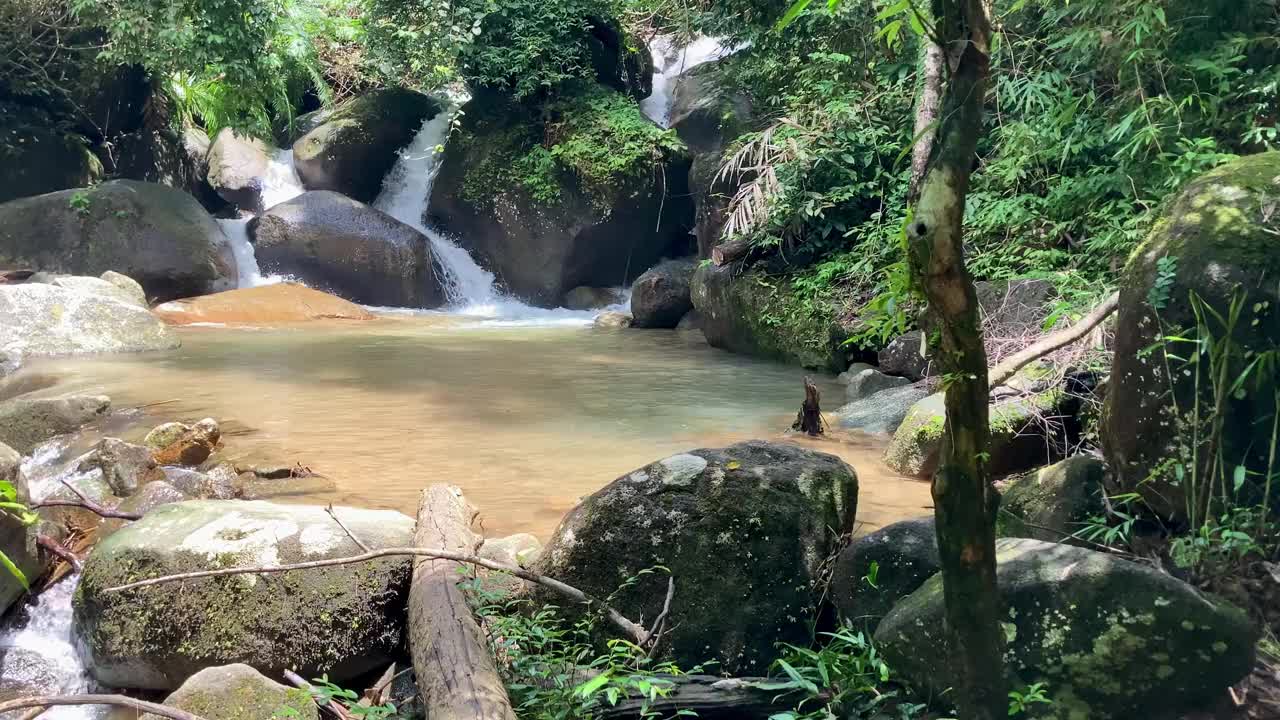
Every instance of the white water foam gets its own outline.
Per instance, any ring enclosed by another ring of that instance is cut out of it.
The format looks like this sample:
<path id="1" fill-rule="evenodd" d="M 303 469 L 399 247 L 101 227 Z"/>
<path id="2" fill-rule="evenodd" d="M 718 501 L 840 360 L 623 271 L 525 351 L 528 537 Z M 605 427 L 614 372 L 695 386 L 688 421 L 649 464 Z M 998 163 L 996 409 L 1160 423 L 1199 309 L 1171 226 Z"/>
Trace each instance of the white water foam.
<path id="1" fill-rule="evenodd" d="M 305 191 L 295 169 L 292 149 L 281 149 L 276 151 L 269 164 L 267 173 L 263 180 L 263 186 L 261 192 L 263 207 L 267 209 L 296 197 Z"/>
<path id="2" fill-rule="evenodd" d="M 701 37 L 684 46 L 677 47 L 670 36 L 658 36 L 651 42 L 649 47 L 654 63 L 653 91 L 640 105 L 645 115 L 664 128 L 670 127 L 670 118 L 673 104 L 676 81 L 681 74 L 702 64 L 725 57 L 734 52 L 736 48 L 724 45 L 720 39 Z"/>
<path id="3" fill-rule="evenodd" d="M 227 238 L 238 268 L 238 287 L 243 289 L 278 283 L 288 279 L 279 275 L 264 276 L 261 272 L 252 243 L 250 241 L 247 227 L 253 217 L 232 219 L 217 219 L 218 224 Z"/>

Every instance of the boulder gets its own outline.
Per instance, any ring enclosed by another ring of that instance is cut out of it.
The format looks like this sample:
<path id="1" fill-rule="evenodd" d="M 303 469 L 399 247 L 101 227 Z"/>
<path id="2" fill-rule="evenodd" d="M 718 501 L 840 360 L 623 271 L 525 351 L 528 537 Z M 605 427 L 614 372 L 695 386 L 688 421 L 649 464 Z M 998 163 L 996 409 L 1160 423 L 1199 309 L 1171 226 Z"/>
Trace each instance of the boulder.
<path id="1" fill-rule="evenodd" d="M 112 295 L 39 283 L 0 286 L 0 348 L 26 355 L 56 355 L 94 353 L 135 352 L 172 349 L 180 345 L 178 338 L 144 307 L 114 299 Z"/>
<path id="2" fill-rule="evenodd" d="M 144 437 L 143 444 L 153 450 L 161 450 L 169 446 L 191 430 L 191 426 L 178 422 L 167 422 L 155 427 Z"/>
<path id="3" fill-rule="evenodd" d="M 294 162 L 298 176 L 307 190 L 332 190 L 364 203 L 372 203 L 380 193 L 384 178 L 398 160 L 399 150 L 410 143 L 423 124 L 444 110 L 442 102 L 425 95 L 404 89 L 383 89 L 355 98 L 332 110 L 320 124 L 293 143 Z"/>
<path id="4" fill-rule="evenodd" d="M 409 559 L 386 559 L 365 564 L 265 575 L 241 575 L 113 593 L 104 589 L 144 577 L 223 566 L 275 565 L 353 555 L 363 552 L 321 507 L 246 501 L 197 500 L 161 506 L 99 543 L 86 561 L 75 603 L 73 630 L 84 645 L 87 664 L 96 679 L 107 686 L 157 690 L 172 689 L 193 674 L 208 667 L 244 662 L 274 677 L 291 668 L 307 679 L 326 674 L 339 684 L 384 665 L 401 652 L 405 638 L 405 607 L 411 571 Z M 345 526 L 371 548 L 412 545 L 415 521 L 396 512 L 337 508 Z"/>
<path id="5" fill-rule="evenodd" d="M 439 278 L 443 277 L 426 236 L 382 212 L 336 192 L 311 191 L 277 205 L 250 223 L 249 230 L 255 245 L 258 264 L 264 273 L 290 275 L 313 287 L 333 293 L 353 302 L 371 305 L 434 308 L 443 305 L 448 298 Z"/>
<path id="6" fill-rule="evenodd" d="M 95 468 L 101 470 L 105 479 L 116 496 L 128 497 L 149 483 L 163 479 L 164 475 L 153 458 L 151 449 L 145 446 L 131 444 L 115 438 L 103 438 L 91 452 L 81 459 L 78 472 L 88 472 Z"/>
<path id="7" fill-rule="evenodd" d="M 690 286 L 696 267 L 695 262 L 684 260 L 664 261 L 640 275 L 632 285 L 631 308 L 634 317 L 633 326 L 640 328 L 675 328 L 683 317 L 693 309 Z"/>
<path id="8" fill-rule="evenodd" d="M 304 720 L 319 720 L 318 708 L 307 691 L 283 685 L 272 680 L 245 663 L 203 669 L 184 681 L 181 686 L 165 699 L 164 704 L 187 712 L 208 720 L 261 720 L 286 717 Z M 160 720 L 157 715 L 147 714 L 142 716 L 142 720 Z"/>
<path id="9" fill-rule="evenodd" d="M 603 308 L 618 304 L 625 298 L 619 290 L 613 288 L 593 287 L 580 286 L 566 293 L 563 303 L 565 309 L 583 311 Z"/>
<path id="10" fill-rule="evenodd" d="M 523 567 L 533 565 L 541 555 L 544 546 L 537 537 L 528 533 L 522 533 L 502 538 L 486 538 L 480 548 L 479 553 L 480 557 L 513 566 Z"/>
<path id="11" fill-rule="evenodd" d="M 918 589 L 931 577 L 941 571 L 934 517 L 922 517 L 895 523 L 855 539 L 839 553 L 832 573 L 831 594 L 833 603 L 844 618 L 872 631 L 897 603 Z"/>
<path id="12" fill-rule="evenodd" d="M 115 140 L 114 167 L 111 172 L 115 177 L 165 185 L 191 194 L 211 213 L 226 207 L 228 201 L 218 194 L 209 183 L 209 158 L 211 142 L 203 130 L 191 127 L 180 132 L 170 128 L 155 130 L 143 130 L 119 136 Z"/>
<path id="13" fill-rule="evenodd" d="M 590 33 L 586 39 L 597 81 L 601 84 L 632 96 L 637 100 L 642 100 L 652 94 L 654 69 L 652 57 L 640 38 L 629 36 L 619 21 L 615 19 L 589 18 Z"/>
<path id="14" fill-rule="evenodd" d="M 679 331 L 698 332 L 700 335 L 702 331 L 702 319 L 699 313 L 695 310 L 691 310 L 683 316 L 675 328 Z"/>
<path id="15" fill-rule="evenodd" d="M 108 299 L 146 309 L 147 305 L 144 293 L 139 285 L 125 276 L 117 274 L 113 275 L 133 283 L 132 288 L 118 281 L 114 282 L 98 277 L 74 276 L 56 276 L 36 275 L 29 284 L 49 284 L 82 295 L 94 295 L 101 299 Z"/>
<path id="16" fill-rule="evenodd" d="M 852 531 L 857 502 L 857 480 L 853 469 L 836 457 L 786 444 L 752 441 L 721 449 L 699 449 L 667 458 L 623 476 L 583 501 L 562 520 L 538 562 L 538 570 L 598 597 L 609 597 L 637 573 L 659 565 L 670 569 L 680 600 L 673 604 L 668 624 L 671 655 L 684 666 L 714 659 L 724 673 L 759 674 L 775 656 L 775 642 L 808 642 L 807 622 L 820 604 L 822 567 L 843 534 Z M 667 582 L 663 575 L 648 575 L 613 596 L 614 606 L 627 617 L 655 618 L 662 609 Z"/>
<path id="17" fill-rule="evenodd" d="M 376 316 L 360 306 L 336 296 L 295 283 L 279 283 L 270 285 L 235 290 L 165 303 L 154 308 L 154 314 L 170 325 L 210 324 L 255 326 L 309 322 L 323 320 L 373 320 Z"/>
<path id="18" fill-rule="evenodd" d="M 593 326 L 598 328 L 615 329 L 622 329 L 631 328 L 633 321 L 632 317 L 629 313 L 611 311 L 602 313 L 595 317 L 593 321 Z"/>
<path id="19" fill-rule="evenodd" d="M 1041 681 L 1052 704 L 1036 706 L 1034 716 L 1058 720 L 1148 717 L 1185 711 L 1214 700 L 1253 668 L 1256 632 L 1245 613 L 1162 572 L 1106 554 L 1075 547 L 1025 539 L 1003 539 L 997 543 L 997 583 L 1007 611 L 1004 628 L 1008 643 L 1005 668 L 1014 689 Z M 959 676 L 945 628 L 942 579 L 939 573 L 897 605 L 878 627 L 874 641 L 887 663 L 911 685 L 937 694 L 955 686 Z"/>
<path id="20" fill-rule="evenodd" d="M 32 267 L 49 272 L 98 275 L 111 269 L 137 280 L 149 296 L 164 300 L 218 291 L 233 286 L 238 271 L 224 234 L 209 214 L 187 193 L 161 185 L 118 179 L 89 188 L 51 193 L 0 204 L 0 266 Z"/>
<path id="21" fill-rule="evenodd" d="M 931 362 L 929 358 L 921 355 L 923 333 L 919 330 L 914 330 L 896 338 L 878 352 L 877 363 L 883 373 L 904 377 L 913 382 L 921 380 L 930 375 Z"/>
<path id="22" fill-rule="evenodd" d="M 22 454 L 28 454 L 38 445 L 57 436 L 76 432 L 84 425 L 105 416 L 110 406 L 110 399 L 105 396 L 70 395 L 54 398 L 15 398 L 0 403 L 0 441 Z"/>
<path id="23" fill-rule="evenodd" d="M 888 375 L 867 364 L 856 363 L 840 376 L 846 380 L 846 402 L 854 403 L 886 390 L 903 387 L 911 385 L 911 381 L 906 378 Z"/>
<path id="24" fill-rule="evenodd" d="M 4 378 L 17 372 L 20 368 L 22 364 L 22 356 L 15 351 L 0 348 L 0 378 Z M 0 399 L 4 399 L 4 393 L 0 390 Z"/>
<path id="25" fill-rule="evenodd" d="M 34 129 L 27 126 L 20 129 L 0 127 L 0 145 L 15 150 L 15 154 L 5 158 L 6 170 L 0 178 L 0 203 L 23 198 L 75 188 L 86 187 L 100 180 L 103 174 L 102 164 L 87 147 L 83 139 L 77 136 L 65 135 L 51 129 Z M 4 266 L 5 244 L 0 239 L 0 266 Z"/>
<path id="26" fill-rule="evenodd" d="M 191 499 L 166 481 L 158 480 L 144 486 L 134 494 L 126 498 L 117 505 L 115 509 L 121 512 L 131 513 L 144 516 L 153 510 L 164 505 L 185 501 Z M 99 539 L 117 531 L 129 523 L 129 521 L 118 519 L 105 519 L 98 535 Z"/>
<path id="27" fill-rule="evenodd" d="M 1000 477 L 1052 462 L 1061 457 L 1062 449 L 1067 443 L 1074 423 L 1068 421 L 1074 413 L 1074 400 L 1058 387 L 1036 395 L 1018 398 L 992 405 L 989 412 L 990 439 L 988 469 L 993 477 Z M 885 462 L 892 469 L 903 474 L 925 478 L 932 476 L 937 467 L 945 423 L 945 399 L 941 392 L 927 397 L 913 405 L 896 431 L 885 454 Z M 1040 418 L 1058 418 L 1054 423 L 1045 423 Z"/>
<path id="28" fill-rule="evenodd" d="M 276 151 L 260 139 L 239 134 L 229 127 L 222 129 L 214 139 L 207 155 L 207 183 L 224 200 L 242 210 L 257 214 L 267 209 L 263 194 L 265 179 L 269 173 Z"/>
<path id="29" fill-rule="evenodd" d="M 801 365 L 808 368 L 833 372 L 843 371 L 847 365 L 846 354 L 841 347 L 842 337 L 833 317 L 816 315 L 806 309 L 792 307 L 790 281 L 783 277 L 772 277 L 758 269 L 745 270 L 734 265 L 719 267 L 707 263 L 699 267 L 694 274 L 691 286 L 692 303 L 702 318 L 702 330 L 709 344 L 732 352 Z"/>
<path id="30" fill-rule="evenodd" d="M 220 429 L 216 421 L 206 418 L 188 429 L 167 445 L 153 452 L 154 459 L 157 464 L 165 466 L 177 466 L 196 467 L 205 462 L 217 446 L 220 439 Z"/>
<path id="31" fill-rule="evenodd" d="M 235 472 L 229 474 L 215 470 L 207 473 L 189 469 L 171 466 L 162 468 L 166 483 L 189 498 L 227 500 L 235 497 Z"/>
<path id="32" fill-rule="evenodd" d="M 870 433 L 881 434 L 892 434 L 896 432 L 914 405 L 929 396 L 929 392 L 925 387 L 918 385 L 906 385 L 901 387 L 886 389 L 840 407 L 834 414 L 839 427 L 848 430 L 859 430 Z"/>
<path id="33" fill-rule="evenodd" d="M 16 481 L 22 457 L 18 452 L 4 443 L 0 441 L 0 482 L 8 482 L 12 483 Z"/>
<path id="34" fill-rule="evenodd" d="M 653 149 L 659 159 L 639 173 L 621 174 L 594 166 L 590 177 L 562 165 L 543 145 L 551 135 L 559 145 L 579 148 L 606 145 L 615 129 L 595 110 L 613 94 L 598 90 L 557 105 L 549 125 L 526 107 L 477 97 L 464 108 L 460 126 L 447 144 L 429 204 L 429 220 L 440 231 L 455 238 L 515 296 L 536 305 L 550 307 L 558 304 L 567 291 L 578 286 L 614 286 L 632 281 L 637 274 L 664 258 L 686 253 L 692 210 L 685 183 L 689 158 L 670 141 Z M 632 104 L 618 109 L 635 115 L 627 123 L 649 123 Z"/>
<path id="35" fill-rule="evenodd" d="M 1105 512 L 1105 481 L 1107 469 L 1103 462 L 1090 456 L 1075 456 L 1058 463 L 1010 479 L 1000 487 L 1002 499 L 997 520 L 997 533 L 1002 536 L 1027 538 L 1084 545 L 1083 541 L 1069 539 L 1081 530 L 1091 518 L 1103 516 Z"/>
<path id="36" fill-rule="evenodd" d="M 1177 518 L 1186 512 L 1183 494 L 1165 461 L 1192 455 L 1186 413 L 1196 405 L 1196 386 L 1201 389 L 1200 408 L 1213 408 L 1210 384 L 1201 374 L 1181 372 L 1183 363 L 1165 356 L 1161 348 L 1147 352 L 1167 335 L 1198 336 L 1190 294 L 1195 293 L 1213 312 L 1227 318 L 1233 297 L 1243 307 L 1231 341 L 1236 349 L 1225 370 L 1233 379 L 1253 360 L 1280 347 L 1280 233 L 1280 151 L 1235 159 L 1193 181 L 1170 203 L 1142 245 L 1132 255 L 1122 277 L 1113 363 L 1099 436 L 1120 492 L 1139 491 L 1158 513 Z M 1273 428 L 1259 419 L 1275 413 L 1270 391 L 1251 391 L 1227 398 L 1217 453 L 1202 446 L 1202 456 L 1219 454 L 1223 468 L 1248 467 L 1250 486 L 1254 472 L 1265 476 Z M 1249 383 L 1280 383 L 1273 369 L 1271 377 L 1253 375 Z M 1222 337 L 1225 329 L 1214 319 L 1208 323 L 1216 341 Z M 1245 492 L 1259 498 L 1261 491 L 1249 486 Z M 1165 373 L 1166 359 L 1173 370 L 1171 377 Z M 1174 350 L 1185 357 L 1185 346 Z M 1197 422 L 1206 422 L 1207 410 Z"/>

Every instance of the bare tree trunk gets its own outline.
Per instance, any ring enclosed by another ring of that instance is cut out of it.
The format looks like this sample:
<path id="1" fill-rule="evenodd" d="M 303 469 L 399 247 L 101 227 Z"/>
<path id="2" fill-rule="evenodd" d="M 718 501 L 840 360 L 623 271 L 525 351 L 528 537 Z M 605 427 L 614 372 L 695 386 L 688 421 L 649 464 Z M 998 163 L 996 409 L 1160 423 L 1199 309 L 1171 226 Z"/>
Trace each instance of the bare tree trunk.
<path id="1" fill-rule="evenodd" d="M 517 720 L 487 646 L 484 635 L 472 614 L 458 582 L 462 579 L 460 562 L 440 559 L 421 559 L 415 561 L 409 600 L 409 625 L 411 656 L 426 716 L 434 720 Z M 452 486 L 437 484 L 424 489 L 418 512 L 415 546 L 474 554 L 479 539 L 470 529 L 472 512 L 460 490 Z"/>
<path id="2" fill-rule="evenodd" d="M 942 94 L 945 54 L 940 46 L 926 38 L 923 45 L 919 71 L 920 75 L 913 139 L 911 172 L 907 203 L 915 203 L 919 198 L 920 186 L 928 166 L 935 140 Z"/>
<path id="3" fill-rule="evenodd" d="M 949 69 L 938 132 L 908 232 L 911 268 L 938 320 L 940 338 L 934 347 L 934 365 L 941 369 L 946 390 L 946 420 L 939 466 L 932 483 L 943 577 L 948 636 L 960 671 L 956 700 L 960 716 L 968 720 L 992 720 L 1007 717 L 1007 695 L 1003 673 L 1000 603 L 996 582 L 995 523 L 998 500 L 986 468 L 989 434 L 987 365 L 976 293 L 963 255 L 963 215 L 977 143 L 980 136 L 990 61 L 991 28 L 982 0 L 933 0 L 934 29 Z"/>
<path id="4" fill-rule="evenodd" d="M 812 437 L 824 434 L 823 420 L 820 407 L 820 392 L 817 386 L 809 376 L 804 379 L 805 397 L 792 428 L 806 433 Z"/>

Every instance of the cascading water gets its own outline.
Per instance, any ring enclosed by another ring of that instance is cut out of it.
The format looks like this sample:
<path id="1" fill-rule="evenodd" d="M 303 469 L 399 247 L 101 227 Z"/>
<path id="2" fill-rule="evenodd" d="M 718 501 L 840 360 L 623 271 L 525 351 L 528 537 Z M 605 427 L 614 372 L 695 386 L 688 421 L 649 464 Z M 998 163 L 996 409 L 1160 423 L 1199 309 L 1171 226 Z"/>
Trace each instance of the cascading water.
<path id="1" fill-rule="evenodd" d="M 277 283 L 285 279 L 280 276 L 263 276 L 260 270 L 253 246 L 249 240 L 247 227 L 252 217 L 221 219 L 217 221 L 227 239 L 238 266 L 238 288 L 246 288 Z M 283 149 L 276 152 L 271 160 L 260 191 L 263 207 L 268 208 L 292 199 L 305 192 L 294 166 L 292 149 Z"/>
<path id="2" fill-rule="evenodd" d="M 669 127 L 676 81 L 681 74 L 702 64 L 725 57 L 734 52 L 736 48 L 723 45 L 721 40 L 714 38 L 699 38 L 686 45 L 677 47 L 670 36 L 658 36 L 649 44 L 654 63 L 653 92 L 640 105 L 645 115 L 664 128 Z"/>

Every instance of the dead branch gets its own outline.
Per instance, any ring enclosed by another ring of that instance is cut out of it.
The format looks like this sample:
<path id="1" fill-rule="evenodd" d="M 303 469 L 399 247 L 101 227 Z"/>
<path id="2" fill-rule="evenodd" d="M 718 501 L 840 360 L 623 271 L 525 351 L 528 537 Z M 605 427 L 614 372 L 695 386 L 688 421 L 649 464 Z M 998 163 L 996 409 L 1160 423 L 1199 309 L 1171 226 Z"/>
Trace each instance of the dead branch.
<path id="1" fill-rule="evenodd" d="M 42 548 L 65 561 L 77 572 L 82 571 L 82 564 L 78 557 L 51 537 L 43 534 L 37 534 L 37 545 Z"/>
<path id="2" fill-rule="evenodd" d="M 133 521 L 139 520 L 143 515 L 136 513 L 127 513 L 104 507 L 91 499 L 64 478 L 61 483 L 79 498 L 79 502 L 67 500 L 49 500 L 33 503 L 28 507 L 33 510 L 43 508 L 66 507 L 74 507 L 87 510 L 103 518 Z"/>
<path id="3" fill-rule="evenodd" d="M 655 654 L 663 633 L 666 619 L 669 615 L 675 591 L 674 577 L 668 577 L 668 586 L 662 610 L 655 619 L 649 630 L 649 635 L 652 641 L 649 651 L 651 657 Z"/>
<path id="4" fill-rule="evenodd" d="M 793 430 L 803 431 L 812 437 L 824 434 L 824 422 L 820 407 L 820 392 L 817 386 L 810 377 L 804 378 L 805 398 L 792 426 Z"/>
<path id="5" fill-rule="evenodd" d="M 332 504 L 331 503 L 326 507 L 326 511 L 343 530 L 353 542 L 365 552 L 369 552 L 370 548 L 357 537 L 338 517 Z"/>
<path id="6" fill-rule="evenodd" d="M 992 389 L 1005 383 L 1029 363 L 1077 341 L 1089 333 L 1117 310 L 1119 301 L 1119 292 L 1112 294 L 1092 311 L 1073 326 L 1050 334 L 1032 345 L 1006 358 L 988 372 L 988 383 Z"/>
<path id="7" fill-rule="evenodd" d="M 740 238 L 727 241 L 716 246 L 712 250 L 711 255 L 712 263 L 717 267 L 726 265 L 748 256 L 753 248 L 753 243 L 747 239 Z"/>
<path id="8" fill-rule="evenodd" d="M 578 589 L 559 581 L 521 568 L 459 552 L 411 547 L 376 549 L 363 554 L 347 557 L 303 562 L 285 565 L 214 569 L 167 575 L 108 588 L 103 592 L 120 592 L 188 580 L 249 574 L 270 574 L 356 564 L 384 558 L 409 556 L 451 560 L 510 574 L 523 580 L 540 585 L 576 602 L 593 605 L 602 609 L 610 622 L 638 645 L 645 646 L 650 640 L 648 631 L 615 610 Z"/>
<path id="9" fill-rule="evenodd" d="M 53 696 L 33 696 L 0 702 L 0 714 L 11 711 L 29 708 L 44 708 L 59 706 L 103 705 L 128 708 L 143 713 L 148 713 L 172 720 L 205 720 L 205 718 L 165 705 L 134 699 L 121 695 L 99 694 L 87 694 L 83 695 Z"/>
<path id="10" fill-rule="evenodd" d="M 328 703 L 321 705 L 312 696 L 312 702 L 325 714 L 338 720 L 349 720 L 352 716 L 342 705 L 331 699 Z M 313 686 L 303 678 L 291 670 L 285 670 L 283 675 L 286 680 L 297 688 L 304 690 L 310 693 Z"/>

